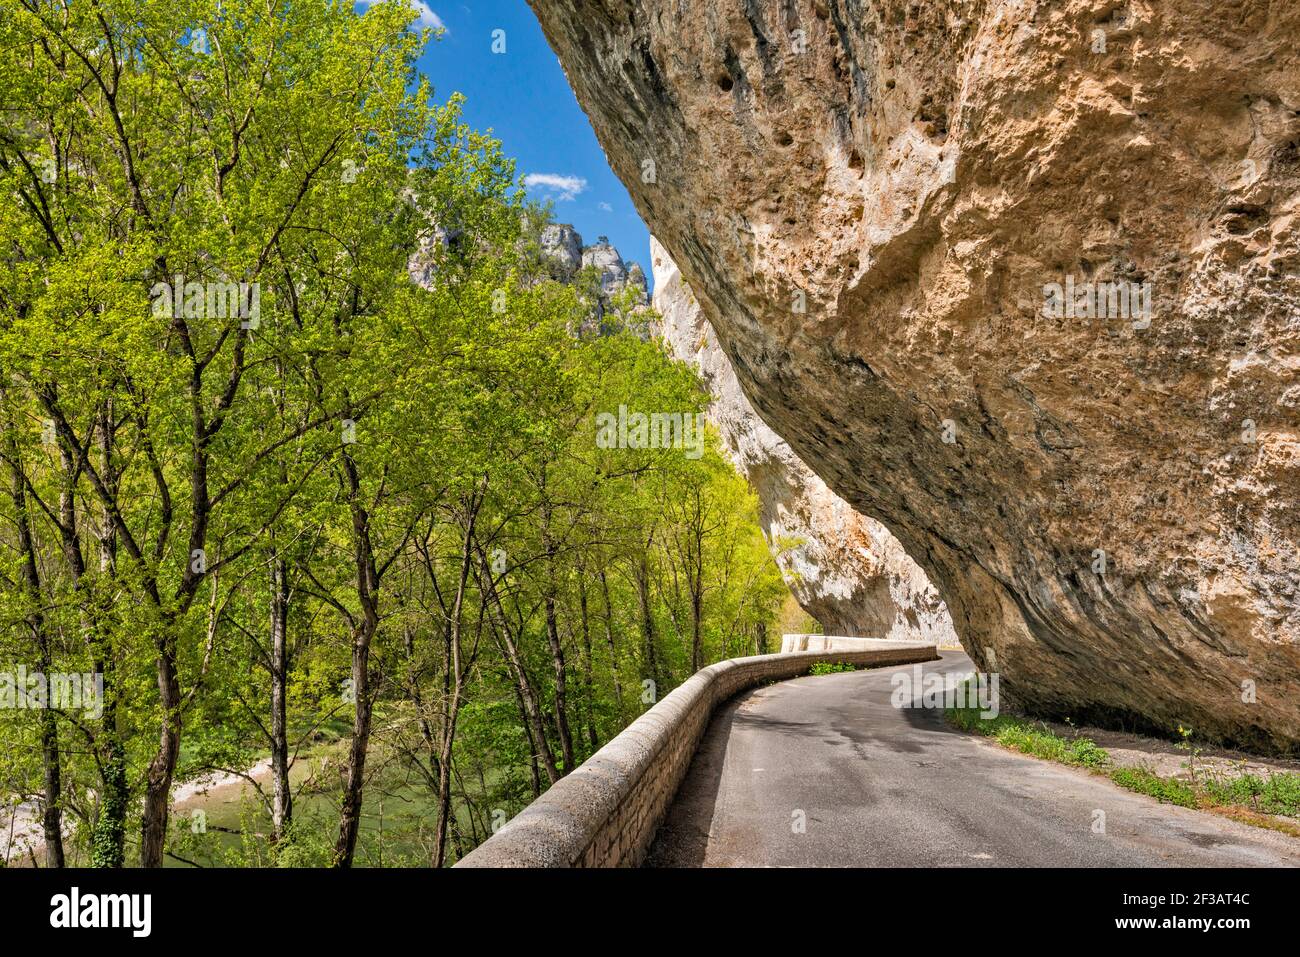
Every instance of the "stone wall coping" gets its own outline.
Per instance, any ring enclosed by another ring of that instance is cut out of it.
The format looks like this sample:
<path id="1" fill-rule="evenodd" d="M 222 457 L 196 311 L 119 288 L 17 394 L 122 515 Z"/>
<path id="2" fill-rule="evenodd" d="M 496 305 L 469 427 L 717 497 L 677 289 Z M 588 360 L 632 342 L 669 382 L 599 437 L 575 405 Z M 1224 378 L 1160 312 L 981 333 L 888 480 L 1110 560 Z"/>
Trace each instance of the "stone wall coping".
<path id="1" fill-rule="evenodd" d="M 810 651 L 851 651 L 890 647 L 896 648 L 905 647 L 916 644 L 916 640 L 816 634 L 810 633 L 789 633 L 783 635 L 781 653 L 788 653 Z"/>

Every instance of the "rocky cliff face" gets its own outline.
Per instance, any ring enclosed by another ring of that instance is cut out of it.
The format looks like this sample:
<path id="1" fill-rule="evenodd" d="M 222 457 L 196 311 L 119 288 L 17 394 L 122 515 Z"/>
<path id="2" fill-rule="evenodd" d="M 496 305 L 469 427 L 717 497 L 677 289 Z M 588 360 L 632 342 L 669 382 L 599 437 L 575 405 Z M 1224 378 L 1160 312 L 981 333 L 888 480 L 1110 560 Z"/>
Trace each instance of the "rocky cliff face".
<path id="1" fill-rule="evenodd" d="M 1300 749 L 1300 240 L 1300 6 L 1264 0 L 1004 3 L 970 0 L 535 0 L 534 8 L 618 174 L 695 293 L 755 410 L 839 496 L 888 527 L 941 590 L 966 648 L 1016 703 L 1043 712 L 1164 729 L 1190 724 L 1198 732 L 1261 748 Z"/>
<path id="2" fill-rule="evenodd" d="M 651 237 L 651 260 L 655 284 L 653 306 L 662 318 L 662 336 L 674 355 L 697 366 L 713 398 L 707 417 L 718 429 L 737 469 L 756 489 L 760 503 L 760 520 L 778 566 L 800 605 L 821 624 L 826 634 L 922 640 L 951 645 L 956 639 L 946 606 L 928 578 L 881 523 L 860 514 L 829 489 L 775 432 L 755 414 L 699 305 L 667 251 Z"/>

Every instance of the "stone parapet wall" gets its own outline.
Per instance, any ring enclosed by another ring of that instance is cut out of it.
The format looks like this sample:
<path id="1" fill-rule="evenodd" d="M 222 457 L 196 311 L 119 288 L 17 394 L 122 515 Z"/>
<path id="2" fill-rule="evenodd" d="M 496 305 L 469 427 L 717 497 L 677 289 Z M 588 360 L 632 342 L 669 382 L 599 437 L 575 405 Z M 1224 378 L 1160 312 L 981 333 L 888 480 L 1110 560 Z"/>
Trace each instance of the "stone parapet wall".
<path id="1" fill-rule="evenodd" d="M 937 659 L 934 645 L 916 642 L 857 639 L 871 644 L 862 650 L 785 653 L 727 660 L 702 669 L 630 725 L 574 771 L 552 787 L 457 865 L 467 867 L 608 867 L 639 866 L 687 770 L 715 708 L 742 690 L 764 683 L 806 675 L 817 662 L 848 663 L 861 666 L 882 667 Z"/>

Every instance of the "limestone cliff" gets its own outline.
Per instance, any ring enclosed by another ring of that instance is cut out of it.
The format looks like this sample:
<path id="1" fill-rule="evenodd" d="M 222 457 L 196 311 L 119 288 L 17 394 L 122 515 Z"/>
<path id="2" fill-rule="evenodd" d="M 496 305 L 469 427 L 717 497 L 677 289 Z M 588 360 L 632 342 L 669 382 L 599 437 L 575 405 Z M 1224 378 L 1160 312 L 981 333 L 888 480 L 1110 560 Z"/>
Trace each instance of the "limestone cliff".
<path id="1" fill-rule="evenodd" d="M 973 0 L 534 0 L 533 7 L 608 155 L 646 221 L 680 266 L 756 411 L 842 499 L 886 525 L 941 590 L 966 649 L 983 667 L 1000 671 L 1007 696 L 1034 710 L 1169 730 L 1177 724 L 1255 747 L 1300 750 L 1300 240 L 1300 5 L 1258 0 L 992 2 Z"/>
<path id="2" fill-rule="evenodd" d="M 956 642 L 949 613 L 931 582 L 881 523 L 860 514 L 830 490 L 754 412 L 701 309 L 666 250 L 651 237 L 651 256 L 654 285 L 653 306 L 662 318 L 662 336 L 674 355 L 697 366 L 713 398 L 707 417 L 718 429 L 737 469 L 752 483 L 759 497 L 762 528 L 781 572 L 800 605 L 821 624 L 826 634 L 925 640 L 948 645 Z"/>

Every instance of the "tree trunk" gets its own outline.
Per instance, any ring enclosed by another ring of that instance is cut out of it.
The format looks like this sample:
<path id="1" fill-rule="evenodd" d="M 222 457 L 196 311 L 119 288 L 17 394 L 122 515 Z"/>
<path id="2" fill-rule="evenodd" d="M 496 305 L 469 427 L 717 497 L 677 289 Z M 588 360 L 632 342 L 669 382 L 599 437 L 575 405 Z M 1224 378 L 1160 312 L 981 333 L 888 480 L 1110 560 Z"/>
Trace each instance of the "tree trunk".
<path id="1" fill-rule="evenodd" d="M 169 620 L 163 624 L 164 633 L 157 641 L 157 676 L 162 717 L 158 749 L 148 768 L 142 823 L 141 867 L 162 867 L 170 805 L 170 790 L 179 753 L 181 695 L 176 667 L 175 622 Z"/>
<path id="2" fill-rule="evenodd" d="M 53 660 L 42 604 L 41 582 L 26 501 L 26 490 L 18 456 L 19 450 L 11 429 L 9 453 L 11 457 L 12 492 L 20 551 L 22 555 L 22 578 L 29 605 L 26 622 L 37 647 L 39 668 L 46 681 L 47 696 L 50 692 Z M 61 774 L 58 732 L 53 700 L 46 699 L 40 717 L 40 738 L 43 767 L 43 833 L 47 866 L 62 868 L 65 863 L 61 824 Z"/>
<path id="3" fill-rule="evenodd" d="M 651 601 L 648 560 L 644 554 L 639 557 L 635 575 L 643 644 L 643 660 L 649 672 L 648 676 L 654 681 L 657 698 L 660 681 L 660 673 L 656 650 L 653 610 Z"/>
<path id="4" fill-rule="evenodd" d="M 60 493 L 60 531 L 65 561 L 71 572 L 74 591 L 79 594 L 80 627 L 91 656 L 95 673 L 102 676 L 102 714 L 96 744 L 101 784 L 98 812 L 93 822 L 91 838 L 91 866 L 98 868 L 121 868 L 125 863 L 126 819 L 131 801 L 126 752 L 117 724 L 118 707 L 115 665 L 111 647 L 106 639 L 108 607 L 91 607 L 90 596 L 85 594 L 83 579 L 86 571 L 78 525 L 74 494 L 79 468 L 67 445 L 60 441 L 59 451 L 64 480 Z M 102 509 L 100 525 L 95 534 L 99 544 L 99 570 L 102 578 L 112 578 L 116 561 L 116 529 L 106 507 Z M 100 467 L 106 481 L 115 487 L 116 479 L 111 455 L 111 435 L 101 433 L 100 442 L 105 458 Z"/>
<path id="5" fill-rule="evenodd" d="M 563 775 L 572 771 L 575 763 L 573 741 L 568 719 L 567 704 L 566 661 L 558 629 L 557 612 L 557 585 L 555 571 L 555 560 L 556 548 L 551 536 L 551 511 L 549 505 L 544 505 L 542 511 L 542 535 L 546 561 L 546 592 L 544 598 L 546 631 L 552 662 L 555 685 L 554 705 L 557 733 L 561 746 L 563 762 Z"/>
<path id="6" fill-rule="evenodd" d="M 690 590 L 692 625 L 692 672 L 698 671 L 704 664 L 702 625 L 703 612 L 704 578 L 703 560 L 705 544 L 705 531 L 698 488 L 695 493 L 695 510 L 687 531 L 687 554 L 684 556 L 688 562 L 688 582 Z"/>
<path id="7" fill-rule="evenodd" d="M 546 630 L 552 661 L 555 684 L 555 714 L 557 735 L 560 741 L 563 763 L 562 774 L 568 774 L 574 767 L 574 752 L 572 735 L 567 716 L 566 665 L 562 644 L 559 636 L 554 597 L 549 594 L 546 600 Z"/>
<path id="8" fill-rule="evenodd" d="M 532 724 L 524 700 L 517 683 L 512 686 L 516 699 L 520 718 L 520 723 L 525 732 L 529 746 L 530 768 L 531 774 L 530 779 L 532 794 L 534 799 L 540 796 L 542 792 L 540 769 L 538 759 L 539 749 L 535 738 Z"/>
<path id="9" fill-rule="evenodd" d="M 369 658 L 372 641 L 379 627 L 378 574 L 372 545 L 369 514 L 362 504 L 360 480 L 353 459 L 345 454 L 344 463 L 350 491 L 357 587 L 362 616 L 354 629 L 352 648 L 352 689 L 355 699 L 355 716 L 335 856 L 335 867 L 350 868 L 354 857 L 364 796 L 364 780 L 368 743 L 371 730 L 373 703 L 369 680 Z"/>
<path id="10" fill-rule="evenodd" d="M 561 776 L 545 732 L 545 726 L 537 696 L 528 677 L 523 661 L 506 617 L 505 610 L 492 575 L 491 568 L 481 546 L 478 547 L 480 583 L 488 590 L 494 628 L 501 640 L 501 646 L 510 670 L 534 747 L 534 754 L 541 759 L 550 783 L 555 783 Z"/>
<path id="11" fill-rule="evenodd" d="M 143 867 L 162 867 L 170 806 L 170 791 L 179 755 L 182 717 L 180 709 L 182 701 L 177 666 L 177 642 L 184 608 L 174 608 L 165 612 L 155 644 L 157 652 L 156 665 L 161 714 L 158 749 L 148 768 L 142 824 L 141 863 Z M 193 556 L 204 551 L 211 504 L 208 492 L 207 428 L 202 412 L 200 374 L 196 368 L 192 375 L 191 394 L 194 442 L 189 473 L 192 523 L 181 587 L 182 594 L 192 596 L 206 573 L 206 564 L 197 568 Z M 109 460 L 110 414 L 102 414 L 101 431 L 105 438 L 105 459 Z M 151 582 L 152 598 L 156 607 L 164 607 L 156 582 Z"/>
<path id="12" fill-rule="evenodd" d="M 104 706 L 100 735 L 103 796 L 92 839 L 92 863 L 98 867 L 122 867 L 125 863 L 126 820 L 131 803 L 126 750 L 118 726 L 119 705 L 116 666 L 111 647 L 105 637 L 108 630 L 96 622 L 84 625 L 90 639 L 96 669 L 104 678 Z M 110 577 L 114 572 L 116 561 L 116 532 L 110 516 L 102 515 L 102 529 L 99 535 L 99 561 L 101 577 Z M 107 609 L 100 608 L 99 615 L 107 615 Z"/>
<path id="13" fill-rule="evenodd" d="M 692 630 L 692 672 L 698 671 L 703 665 L 702 632 L 702 602 L 703 598 L 700 587 L 700 581 L 697 577 L 691 584 Z"/>
<path id="14" fill-rule="evenodd" d="M 621 727 L 627 723 L 618 663 L 618 655 L 612 623 L 612 609 L 606 572 L 603 567 L 599 573 L 602 590 L 604 609 L 604 631 L 611 658 L 611 667 L 617 710 Z"/>
<path id="15" fill-rule="evenodd" d="M 271 727 L 272 813 L 273 841 L 278 842 L 286 836 L 292 824 L 292 795 L 289 778 L 289 755 L 287 721 L 287 686 L 289 670 L 288 637 L 289 590 L 286 562 L 273 546 L 270 551 L 270 565 Z"/>
<path id="16" fill-rule="evenodd" d="M 472 543 L 479 502 L 471 499 L 468 509 L 457 590 L 451 612 L 451 632 L 450 636 L 451 668 L 454 678 L 443 727 L 439 764 L 439 778 L 438 813 L 432 867 L 441 868 L 445 860 L 448 830 L 451 810 L 452 751 L 467 670 L 462 667 L 461 637 L 462 633 L 463 601 L 473 560 Z"/>
<path id="17" fill-rule="evenodd" d="M 594 682 L 591 638 L 585 569 L 580 563 L 577 569 L 580 621 L 583 657 L 582 662 L 584 681 L 584 702 L 587 724 L 588 742 L 592 753 L 598 749 L 598 741 L 593 700 L 594 694 Z"/>
<path id="18" fill-rule="evenodd" d="M 355 714 L 340 817 L 339 835 L 336 842 L 334 867 L 350 868 L 354 857 L 363 803 L 365 766 L 372 719 L 372 705 L 368 667 L 370 647 L 373 634 L 371 621 L 367 620 L 354 632 L 352 647 L 352 688 L 355 699 Z"/>

